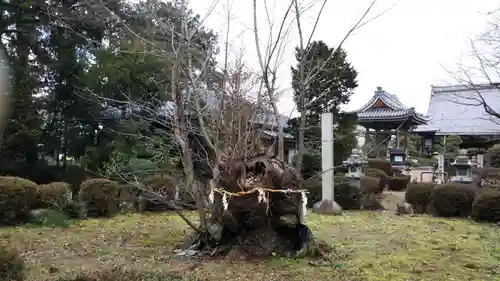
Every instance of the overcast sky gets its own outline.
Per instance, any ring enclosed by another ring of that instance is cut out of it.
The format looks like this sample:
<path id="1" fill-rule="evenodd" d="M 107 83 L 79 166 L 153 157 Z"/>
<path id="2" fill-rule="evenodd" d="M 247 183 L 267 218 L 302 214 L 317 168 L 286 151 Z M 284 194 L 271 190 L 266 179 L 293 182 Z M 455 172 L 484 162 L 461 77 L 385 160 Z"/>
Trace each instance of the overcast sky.
<path id="1" fill-rule="evenodd" d="M 345 42 L 344 47 L 348 54 L 348 58 L 359 73 L 358 78 L 359 86 L 347 109 L 354 110 L 362 106 L 372 95 L 377 86 L 381 86 L 388 92 L 396 95 L 408 106 L 414 106 L 420 112 L 425 114 L 427 110 L 431 85 L 448 84 L 454 81 L 443 68 L 454 70 L 461 59 L 468 56 L 470 49 L 470 40 L 485 29 L 487 20 L 486 12 L 496 9 L 500 4 L 495 0 L 378 0 L 368 19 L 395 5 L 390 11 L 361 28 Z M 368 6 L 371 0 L 329 0 L 321 18 L 313 39 L 322 40 L 331 46 L 337 46 L 351 26 L 357 21 Z M 232 17 L 228 39 L 231 43 L 233 56 L 243 48 L 245 59 L 249 66 L 258 69 L 254 36 L 252 32 L 253 27 L 252 10 L 252 0 L 228 1 L 233 2 L 231 11 Z M 290 67 L 296 63 L 294 57 L 294 48 L 299 43 L 295 27 L 290 35 L 278 76 L 279 88 L 285 92 L 280 100 L 280 111 L 286 113 L 295 109 L 290 90 Z M 278 23 L 286 11 L 288 0 L 260 0 L 259 27 L 262 48 L 266 47 L 269 30 L 265 17 L 263 2 L 267 1 L 269 10 L 274 11 L 274 20 Z M 219 0 L 212 11 L 206 18 L 205 24 L 219 34 L 221 42 L 225 40 L 227 0 Z M 190 6 L 203 17 L 207 15 L 210 6 L 215 3 L 210 0 L 190 0 Z M 303 18 L 306 34 L 310 32 L 318 7 L 309 10 Z"/>

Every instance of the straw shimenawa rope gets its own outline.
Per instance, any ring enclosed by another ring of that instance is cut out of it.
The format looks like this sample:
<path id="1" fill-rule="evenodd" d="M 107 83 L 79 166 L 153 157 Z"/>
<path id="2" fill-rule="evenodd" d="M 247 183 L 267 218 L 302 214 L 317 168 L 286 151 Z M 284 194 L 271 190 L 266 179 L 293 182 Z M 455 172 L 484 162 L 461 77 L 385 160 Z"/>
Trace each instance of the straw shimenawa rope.
<path id="1" fill-rule="evenodd" d="M 220 193 L 223 197 L 222 202 L 224 210 L 227 210 L 229 205 L 228 198 L 235 196 L 237 197 L 249 195 L 254 193 L 258 193 L 258 199 L 259 203 L 263 202 L 267 202 L 266 195 L 265 197 L 264 192 L 273 193 L 290 193 L 301 194 L 300 200 L 301 202 L 301 207 L 299 210 L 299 217 L 301 222 L 304 221 L 307 214 L 307 198 L 306 194 L 309 193 L 305 190 L 294 190 L 288 189 L 284 190 L 278 189 L 271 189 L 263 187 L 258 187 L 258 186 L 246 191 L 240 191 L 235 193 L 224 190 L 225 189 L 215 188 L 213 184 L 211 184 L 211 188 L 209 196 L 210 205 L 214 203 L 214 192 Z"/>
<path id="2" fill-rule="evenodd" d="M 255 187 L 251 189 L 246 191 L 241 191 L 234 193 L 224 190 L 225 189 L 214 188 L 214 191 L 221 194 L 226 194 L 232 197 L 233 196 L 243 196 L 258 192 L 262 192 L 262 191 L 274 193 L 308 193 L 307 190 L 294 190 L 288 189 L 284 190 L 276 189 L 272 189 L 261 187 Z"/>

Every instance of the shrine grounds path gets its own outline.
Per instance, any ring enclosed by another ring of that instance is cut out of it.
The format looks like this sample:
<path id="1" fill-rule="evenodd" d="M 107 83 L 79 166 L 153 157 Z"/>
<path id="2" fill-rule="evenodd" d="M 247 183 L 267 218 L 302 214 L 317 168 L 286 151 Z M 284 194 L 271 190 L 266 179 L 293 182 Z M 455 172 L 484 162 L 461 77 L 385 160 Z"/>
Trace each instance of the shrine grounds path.
<path id="1" fill-rule="evenodd" d="M 133 281 L 186 280 L 278 280 L 343 281 L 386 280 L 396 281 L 411 280 L 459 281 L 472 280 L 491 281 L 500 280 L 500 228 L 492 224 L 481 224 L 459 219 L 445 219 L 426 216 L 396 216 L 389 212 L 346 212 L 341 216 L 327 216 L 309 215 L 309 225 L 318 237 L 329 242 L 335 249 L 331 256 L 332 263 L 274 257 L 265 261 L 235 261 L 223 259 L 182 261 L 171 255 L 192 232 L 176 214 L 130 214 L 107 219 L 95 219 L 76 222 L 69 228 L 30 228 L 26 226 L 0 229 L 0 244 L 13 246 L 22 252 L 28 267 L 28 280 L 33 281 L 55 280 L 62 281 L 76 280 L 72 276 L 79 272 L 110 272 L 111 280 Z M 123 270 L 135 272 L 135 275 L 123 274 Z"/>

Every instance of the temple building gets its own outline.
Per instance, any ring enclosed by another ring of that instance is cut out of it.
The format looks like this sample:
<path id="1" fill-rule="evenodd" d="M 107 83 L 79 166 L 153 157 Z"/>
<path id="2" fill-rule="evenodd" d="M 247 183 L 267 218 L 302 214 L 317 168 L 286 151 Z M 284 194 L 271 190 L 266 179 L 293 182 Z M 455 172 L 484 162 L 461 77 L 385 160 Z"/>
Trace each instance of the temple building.
<path id="1" fill-rule="evenodd" d="M 423 125 L 427 124 L 427 118 L 423 115 L 416 112 L 414 107 L 407 107 L 394 95 L 387 92 L 378 86 L 373 96 L 363 107 L 357 111 L 359 125 L 363 126 L 366 130 L 365 140 L 368 151 L 365 151 L 369 157 L 387 157 L 389 143 L 395 135 L 395 147 L 407 149 L 408 131 L 418 125 Z"/>
<path id="2" fill-rule="evenodd" d="M 429 122 L 419 126 L 413 131 L 424 138 L 424 149 L 429 149 L 436 141 L 437 137 L 448 136 L 453 135 L 460 136 L 462 140 L 461 148 L 477 148 L 479 153 L 484 152 L 495 143 L 498 143 L 500 139 L 500 119 L 487 112 L 488 109 L 500 114 L 500 85 L 494 84 L 479 84 L 475 85 L 463 85 L 431 86 L 431 93 L 428 112 Z"/>

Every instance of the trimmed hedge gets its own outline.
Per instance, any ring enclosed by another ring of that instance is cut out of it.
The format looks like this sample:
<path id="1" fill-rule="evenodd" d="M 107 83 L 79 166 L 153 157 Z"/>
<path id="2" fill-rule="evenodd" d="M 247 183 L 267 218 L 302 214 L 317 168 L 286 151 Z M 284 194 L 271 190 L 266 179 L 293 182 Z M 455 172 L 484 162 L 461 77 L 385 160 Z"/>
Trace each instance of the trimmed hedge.
<path id="1" fill-rule="evenodd" d="M 118 210 L 119 183 L 106 179 L 92 179 L 83 182 L 81 186 L 79 196 L 79 200 L 85 203 L 88 209 L 88 215 L 93 216 L 107 216 L 115 214 Z"/>
<path id="2" fill-rule="evenodd" d="M 27 217 L 30 208 L 35 204 L 37 196 L 37 185 L 33 182 L 26 179 L 15 177 L 0 177 L 0 224 L 10 225 L 19 223 Z"/>
<path id="3" fill-rule="evenodd" d="M 335 177 L 334 194 L 334 198 L 335 202 L 339 204 L 343 209 L 348 210 L 356 210 L 360 209 L 361 205 L 361 197 L 362 199 L 361 191 L 359 187 L 350 183 L 348 179 L 344 177 Z"/>
<path id="4" fill-rule="evenodd" d="M 436 185 L 433 189 L 429 198 L 434 215 L 445 217 L 465 217 L 471 214 L 472 206 L 477 190 L 477 188 L 471 185 L 458 184 L 454 183 L 446 183 L 448 184 Z"/>
<path id="5" fill-rule="evenodd" d="M 480 191 L 480 192 L 475 198 L 472 204 L 472 210 L 471 217 L 478 221 L 500 222 L 500 189 L 493 189 L 487 188 Z"/>
<path id="6" fill-rule="evenodd" d="M 335 176 L 334 181 L 334 198 L 335 202 L 339 204 L 343 209 L 359 209 L 361 204 L 361 193 L 360 188 L 350 183 L 350 181 L 344 176 Z M 314 204 L 322 199 L 322 184 L 320 179 L 313 179 L 315 180 L 310 180 L 306 183 L 306 187 L 308 191 L 308 207 L 312 207 Z"/>
<path id="7" fill-rule="evenodd" d="M 72 189 L 70 184 L 62 182 L 54 182 L 44 185 L 40 185 L 37 190 L 37 208 L 47 208 L 55 210 L 63 210 L 72 200 Z"/>
<path id="8" fill-rule="evenodd" d="M 374 177 L 379 178 L 378 186 L 378 190 L 374 193 L 382 193 L 387 185 L 389 181 L 389 177 L 388 176 L 384 171 L 379 169 L 369 168 L 364 171 L 364 175 L 370 177 Z"/>
<path id="9" fill-rule="evenodd" d="M 389 177 L 388 188 L 389 190 L 398 191 L 402 191 L 406 189 L 410 181 L 410 176 L 402 175 L 398 176 L 394 176 L 390 178 Z"/>
<path id="10" fill-rule="evenodd" d="M 425 213 L 430 203 L 430 196 L 433 189 L 435 185 L 434 183 L 409 183 L 405 195 L 405 201 L 410 204 L 413 205 L 415 213 Z"/>
<path id="11" fill-rule="evenodd" d="M 389 160 L 381 159 L 369 159 L 368 162 L 368 167 L 374 169 L 382 170 L 387 176 L 391 176 L 393 175 L 392 166 Z"/>
<path id="12" fill-rule="evenodd" d="M 376 194 L 381 193 L 379 182 L 381 180 L 377 177 L 365 176 L 362 176 L 360 180 L 361 193 L 366 194 Z"/>

